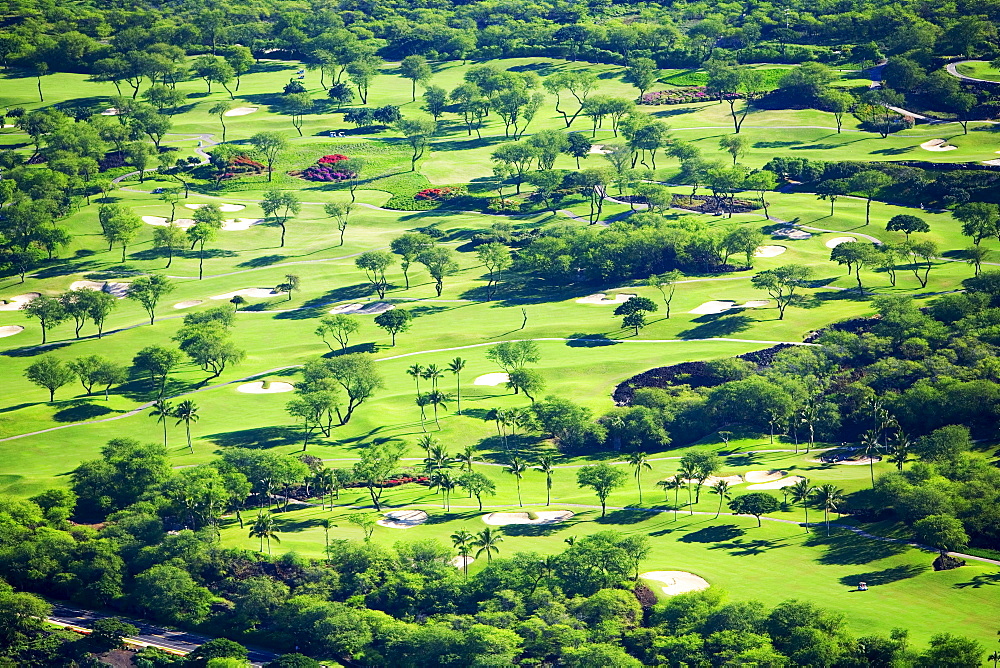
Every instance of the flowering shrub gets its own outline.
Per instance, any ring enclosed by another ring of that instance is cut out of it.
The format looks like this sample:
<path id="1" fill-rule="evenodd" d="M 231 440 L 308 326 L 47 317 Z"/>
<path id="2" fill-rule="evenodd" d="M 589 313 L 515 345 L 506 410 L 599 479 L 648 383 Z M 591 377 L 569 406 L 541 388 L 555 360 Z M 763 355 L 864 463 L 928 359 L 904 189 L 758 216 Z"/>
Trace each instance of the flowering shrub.
<path id="1" fill-rule="evenodd" d="M 234 173 L 242 173 L 262 171 L 266 169 L 265 165 L 259 162 L 245 156 L 238 156 L 229 161 L 227 171 Z"/>
<path id="2" fill-rule="evenodd" d="M 335 164 L 343 161 L 348 160 L 348 156 L 340 154 L 330 154 L 322 157 L 318 160 L 318 164 L 322 165 L 325 164 Z"/>
<path id="3" fill-rule="evenodd" d="M 705 101 L 716 99 L 714 96 L 709 96 L 704 86 L 699 87 L 681 88 L 647 93 L 642 96 L 640 103 L 650 105 L 669 105 Z M 737 99 L 743 96 L 736 93 L 730 93 L 723 96 L 724 99 Z"/>
<path id="4" fill-rule="evenodd" d="M 426 476 L 412 476 L 398 475 L 394 477 L 387 479 L 383 484 L 376 486 L 382 488 L 391 488 L 410 483 L 425 485 L 429 484 L 429 478 Z M 361 482 L 352 482 L 346 486 L 352 488 L 357 488 L 367 486 Z"/>
<path id="5" fill-rule="evenodd" d="M 516 200 L 496 197 L 489 200 L 488 206 L 488 210 L 496 212 L 518 212 L 521 208 L 521 203 Z"/>
<path id="6" fill-rule="evenodd" d="M 314 181 L 334 182 L 346 180 L 356 176 L 355 172 L 345 169 L 335 167 L 328 165 L 318 165 L 311 166 L 302 172 L 301 177 L 307 180 Z"/>
<path id="7" fill-rule="evenodd" d="M 464 193 L 465 189 L 461 187 L 440 187 L 436 188 L 428 188 L 417 192 L 414 196 L 414 200 L 438 201 L 451 199 Z"/>

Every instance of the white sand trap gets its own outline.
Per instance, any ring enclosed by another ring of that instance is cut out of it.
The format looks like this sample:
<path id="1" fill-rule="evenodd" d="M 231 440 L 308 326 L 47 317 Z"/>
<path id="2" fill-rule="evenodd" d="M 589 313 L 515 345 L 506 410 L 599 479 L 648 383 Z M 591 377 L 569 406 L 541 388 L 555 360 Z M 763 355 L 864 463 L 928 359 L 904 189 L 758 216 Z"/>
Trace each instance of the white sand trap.
<path id="1" fill-rule="evenodd" d="M 836 461 L 826 461 L 819 459 L 807 459 L 806 461 L 813 463 L 822 464 L 848 465 L 851 466 L 869 466 L 872 462 L 877 463 L 881 461 L 881 457 L 876 457 L 874 458 L 870 458 L 852 459 Z"/>
<path id="2" fill-rule="evenodd" d="M 40 296 L 40 293 L 34 292 L 30 292 L 8 298 L 6 303 L 0 305 L 0 311 L 13 311 L 20 310 L 25 303 L 29 302 L 35 298 Z"/>
<path id="3" fill-rule="evenodd" d="M 731 485 L 744 483 L 742 475 L 735 474 L 737 475 L 723 476 L 722 477 L 716 476 L 710 476 L 706 481 L 707 486 L 713 486 L 720 481 L 724 481 Z"/>
<path id="4" fill-rule="evenodd" d="M 128 292 L 129 283 L 119 282 L 107 282 L 83 280 L 73 282 L 70 286 L 70 290 L 74 291 L 87 289 L 92 290 L 108 292 L 118 298 L 124 298 Z"/>
<path id="5" fill-rule="evenodd" d="M 754 257 L 763 258 L 775 257 L 784 253 L 788 249 L 784 246 L 778 245 L 765 245 L 757 248 L 754 254 Z"/>
<path id="6" fill-rule="evenodd" d="M 396 305 L 386 302 L 375 302 L 365 305 L 366 304 L 355 303 L 337 306 L 329 311 L 332 314 L 343 314 L 376 315 L 394 309 Z"/>
<path id="7" fill-rule="evenodd" d="M 496 386 L 505 383 L 509 381 L 509 374 L 502 372 L 481 375 L 474 379 L 473 385 L 484 386 Z"/>
<path id="8" fill-rule="evenodd" d="M 841 244 L 851 242 L 855 242 L 858 240 L 854 237 L 837 237 L 826 241 L 825 246 L 832 249 Z"/>
<path id="9" fill-rule="evenodd" d="M 427 512 L 420 510 L 402 510 L 398 511 L 392 511 L 385 514 L 385 518 L 377 521 L 379 525 L 391 528 L 404 529 L 412 528 L 421 524 L 427 521 L 428 517 Z"/>
<path id="10" fill-rule="evenodd" d="M 772 236 L 777 237 L 785 237 L 792 240 L 805 240 L 811 238 L 811 233 L 792 227 L 778 229 L 772 232 Z"/>
<path id="11" fill-rule="evenodd" d="M 229 300 L 236 296 L 241 296 L 253 298 L 267 298 L 286 294 L 277 292 L 269 288 L 246 288 L 210 297 L 213 300 Z"/>
<path id="12" fill-rule="evenodd" d="M 238 212 L 246 208 L 245 205 L 233 204 L 221 204 L 217 206 L 221 212 L 226 213 Z M 205 203 L 190 203 L 183 205 L 189 209 L 196 210 L 205 206 Z"/>
<path id="13" fill-rule="evenodd" d="M 272 381 L 265 389 L 263 380 L 240 385 L 236 388 L 238 392 L 252 394 L 266 394 L 290 392 L 294 390 L 294 386 L 290 383 L 277 381 Z"/>
<path id="14" fill-rule="evenodd" d="M 457 568 L 463 568 L 468 565 L 470 565 L 474 562 L 474 558 L 470 556 L 458 556 L 451 558 L 448 563 L 453 566 Z"/>
<path id="15" fill-rule="evenodd" d="M 747 490 L 766 490 L 781 489 L 786 487 L 790 487 L 805 479 L 800 476 L 789 476 L 779 480 L 765 483 L 753 484 L 747 486 Z"/>
<path id="16" fill-rule="evenodd" d="M 750 483 L 765 483 L 779 480 L 787 474 L 787 471 L 773 470 L 766 471 L 758 470 L 756 471 L 749 471 L 743 476 L 746 481 Z"/>
<path id="17" fill-rule="evenodd" d="M 248 115 L 258 111 L 258 107 L 238 107 L 225 112 L 223 115 L 227 117 L 231 117 Z"/>
<path id="18" fill-rule="evenodd" d="M 528 512 L 494 512 L 483 516 L 483 521 L 487 524 L 499 526 L 517 524 L 544 525 L 552 524 L 567 520 L 573 517 L 574 513 L 567 511 L 535 511 L 536 518 L 532 519 Z"/>
<path id="19" fill-rule="evenodd" d="M 921 144 L 920 148 L 929 151 L 934 151 L 938 152 L 956 150 L 958 147 L 949 144 L 943 139 L 932 139 Z"/>
<path id="20" fill-rule="evenodd" d="M 239 218 L 223 220 L 221 229 L 224 231 L 241 231 L 249 229 L 252 226 L 263 222 L 263 219 Z"/>
<path id="21" fill-rule="evenodd" d="M 641 574 L 640 578 L 664 584 L 662 590 L 665 595 L 672 596 L 684 593 L 703 590 L 710 587 L 710 583 L 704 579 L 691 573 L 682 571 L 652 571 Z"/>
<path id="22" fill-rule="evenodd" d="M 701 315 L 722 313 L 734 307 L 736 302 L 730 301 L 710 301 L 702 304 L 688 312 L 691 314 Z"/>
<path id="23" fill-rule="evenodd" d="M 155 216 L 142 216 L 143 222 L 150 225 L 165 227 L 170 225 L 169 219 L 165 217 Z M 196 222 L 192 219 L 182 218 L 176 218 L 173 223 L 174 226 L 181 229 L 186 229 L 192 227 Z"/>
<path id="24" fill-rule="evenodd" d="M 100 115 L 109 116 L 113 116 L 118 115 L 118 108 L 111 107 L 101 112 L 100 111 Z"/>
<path id="25" fill-rule="evenodd" d="M 609 150 L 605 150 L 603 145 L 599 144 L 595 144 L 590 147 L 589 154 L 595 154 L 604 155 L 612 152 Z"/>
<path id="26" fill-rule="evenodd" d="M 15 335 L 21 333 L 24 329 L 24 327 L 19 325 L 0 326 L 0 338 L 3 338 Z"/>
<path id="27" fill-rule="evenodd" d="M 741 305 L 741 308 L 758 308 L 765 307 L 769 305 L 769 300 L 750 300 Z"/>
<path id="28" fill-rule="evenodd" d="M 204 303 L 204 300 L 192 299 L 194 300 L 187 300 L 174 304 L 172 308 L 178 309 L 182 309 L 194 307 Z"/>
<path id="29" fill-rule="evenodd" d="M 636 295 L 632 294 L 618 293 L 609 298 L 605 293 L 597 293 L 576 300 L 577 303 L 586 304 L 592 304 L 603 305 L 624 303 Z"/>

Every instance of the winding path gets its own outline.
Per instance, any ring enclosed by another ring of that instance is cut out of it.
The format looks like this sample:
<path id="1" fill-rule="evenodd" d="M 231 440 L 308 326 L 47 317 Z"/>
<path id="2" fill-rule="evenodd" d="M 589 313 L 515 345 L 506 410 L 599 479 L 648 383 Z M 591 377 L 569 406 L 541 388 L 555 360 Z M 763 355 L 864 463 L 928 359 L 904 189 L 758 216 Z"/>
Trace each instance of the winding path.
<path id="1" fill-rule="evenodd" d="M 969 60 L 960 61 L 952 63 L 948 63 L 945 68 L 948 73 L 962 80 L 972 82 L 996 85 L 1000 85 L 1000 82 L 996 81 L 972 77 L 958 72 L 957 67 L 964 64 L 979 61 Z"/>

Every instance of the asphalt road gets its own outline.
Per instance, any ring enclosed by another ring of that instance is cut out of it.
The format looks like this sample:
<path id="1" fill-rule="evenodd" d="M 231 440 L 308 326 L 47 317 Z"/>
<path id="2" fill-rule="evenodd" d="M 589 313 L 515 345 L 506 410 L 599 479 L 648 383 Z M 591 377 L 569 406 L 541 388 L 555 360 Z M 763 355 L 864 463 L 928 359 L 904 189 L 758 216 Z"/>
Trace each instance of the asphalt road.
<path id="1" fill-rule="evenodd" d="M 196 634 L 159 627 L 140 621 L 123 617 L 118 617 L 140 629 L 139 634 L 129 638 L 154 647 L 188 653 L 212 638 Z M 53 612 L 47 621 L 63 626 L 70 626 L 88 629 L 94 621 L 113 616 L 105 614 L 71 607 L 59 604 L 53 604 Z M 258 668 L 275 658 L 275 654 L 264 651 L 251 649 L 249 655 L 252 665 Z"/>

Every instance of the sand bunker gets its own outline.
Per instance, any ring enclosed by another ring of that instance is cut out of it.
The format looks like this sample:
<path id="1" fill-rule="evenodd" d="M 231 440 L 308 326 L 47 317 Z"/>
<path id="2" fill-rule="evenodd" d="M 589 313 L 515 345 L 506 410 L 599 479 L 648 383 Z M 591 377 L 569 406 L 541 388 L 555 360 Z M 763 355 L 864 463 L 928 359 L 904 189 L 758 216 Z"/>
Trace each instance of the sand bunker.
<path id="1" fill-rule="evenodd" d="M 40 296 L 40 293 L 34 292 L 30 292 L 8 298 L 7 303 L 0 305 L 0 311 L 11 311 L 20 310 L 25 303 L 29 302 L 35 298 Z"/>
<path id="2" fill-rule="evenodd" d="M 652 571 L 641 574 L 639 578 L 664 584 L 662 590 L 665 595 L 672 596 L 684 593 L 703 590 L 710 587 L 710 583 L 704 579 L 691 573 L 682 571 Z"/>
<path id="3" fill-rule="evenodd" d="M 724 476 L 710 476 L 704 481 L 703 485 L 710 487 L 714 486 L 718 481 L 724 481 L 731 485 L 740 484 L 744 482 L 742 475 L 734 474 L 736 475 Z M 697 479 L 685 479 L 681 481 L 687 484 L 697 484 Z"/>
<path id="4" fill-rule="evenodd" d="M 805 240 L 811 238 L 811 233 L 791 227 L 778 229 L 772 232 L 772 236 L 777 237 L 785 237 L 792 240 Z"/>
<path id="5" fill-rule="evenodd" d="M 194 307 L 204 303 L 204 300 L 192 299 L 194 300 L 187 300 L 174 304 L 172 308 L 178 309 L 182 309 Z"/>
<path id="6" fill-rule="evenodd" d="M 710 301 L 702 304 L 688 312 L 691 314 L 701 315 L 722 313 L 734 307 L 736 302 L 730 301 Z"/>
<path id="7" fill-rule="evenodd" d="M 259 107 L 239 107 L 226 111 L 223 115 L 227 117 L 243 116 L 246 115 L 251 114 L 257 111 Z"/>
<path id="8" fill-rule="evenodd" d="M 221 204 L 217 206 L 221 212 L 226 213 L 237 212 L 246 208 L 245 205 L 233 204 Z M 183 205 L 189 209 L 196 210 L 207 205 L 204 203 L 190 203 Z"/>
<path id="9" fill-rule="evenodd" d="M 774 481 L 783 478 L 787 473 L 786 471 L 774 470 L 764 471 L 759 470 L 755 471 L 749 471 L 743 476 L 746 481 L 750 483 L 765 483 Z"/>
<path id="10" fill-rule="evenodd" d="M 769 305 L 769 300 L 749 300 L 739 307 L 742 308 L 758 308 L 765 307 Z"/>
<path id="11" fill-rule="evenodd" d="M 150 225 L 166 227 L 171 224 L 167 218 L 158 216 L 142 216 L 143 222 Z M 194 226 L 195 222 L 193 219 L 185 218 L 176 218 L 173 222 L 174 226 L 181 229 L 186 229 Z"/>
<path id="12" fill-rule="evenodd" d="M 858 240 L 854 237 L 837 237 L 826 241 L 825 246 L 832 249 L 841 244 L 851 242 L 855 242 Z"/>
<path id="13" fill-rule="evenodd" d="M 595 154 L 604 155 L 612 152 L 609 150 L 605 150 L 603 145 L 595 144 L 590 147 L 589 154 Z"/>
<path id="14" fill-rule="evenodd" d="M 335 307 L 329 311 L 332 314 L 344 314 L 375 315 L 380 314 L 395 308 L 395 305 L 387 302 L 376 302 L 365 305 L 360 303 L 345 304 Z"/>
<path id="15" fill-rule="evenodd" d="M 252 226 L 263 222 L 263 219 L 241 218 L 237 218 L 233 219 L 223 220 L 221 229 L 224 231 L 241 231 L 249 229 Z"/>
<path id="16" fill-rule="evenodd" d="M 929 151 L 934 151 L 938 152 L 956 150 L 958 147 L 949 144 L 943 139 L 933 139 L 920 144 L 920 148 Z"/>
<path id="17" fill-rule="evenodd" d="M 826 464 L 864 466 L 869 466 L 872 462 L 877 463 L 881 461 L 881 457 L 870 458 L 855 459 L 849 459 L 833 461 L 828 461 L 820 459 L 807 459 L 806 461 L 811 463 Z"/>
<path id="18" fill-rule="evenodd" d="M 784 246 L 778 245 L 765 245 L 757 248 L 754 254 L 754 257 L 763 258 L 775 257 L 783 253 L 788 249 Z"/>
<path id="19" fill-rule="evenodd" d="M 775 481 L 756 484 L 747 485 L 747 490 L 766 490 L 781 489 L 786 487 L 790 487 L 805 479 L 800 476 L 790 476 Z"/>
<path id="20" fill-rule="evenodd" d="M 107 116 L 111 116 L 118 115 L 118 108 L 111 107 L 101 112 L 100 111 L 100 115 Z"/>
<path id="21" fill-rule="evenodd" d="M 502 372 L 497 373 L 492 373 L 479 376 L 473 380 L 473 385 L 486 386 L 496 386 L 509 381 L 509 374 Z"/>
<path id="22" fill-rule="evenodd" d="M 385 514 L 385 518 L 377 521 L 379 525 L 391 528 L 406 529 L 417 526 L 427 521 L 428 517 L 427 512 L 420 510 L 401 510 L 399 511 L 392 511 Z"/>
<path id="23" fill-rule="evenodd" d="M 240 385 L 236 388 L 238 392 L 253 394 L 266 394 L 290 392 L 294 390 L 294 386 L 290 383 L 277 381 L 271 381 L 265 389 L 263 380 Z"/>
<path id="24" fill-rule="evenodd" d="M 617 293 L 610 298 L 604 293 L 597 293 L 576 300 L 576 303 L 605 305 L 610 304 L 619 304 L 627 301 L 637 295 L 631 294 Z"/>
<path id="25" fill-rule="evenodd" d="M 17 334 L 23 331 L 25 327 L 18 325 L 0 326 L 0 338 L 12 336 Z"/>
<path id="26" fill-rule="evenodd" d="M 474 562 L 474 558 L 470 556 L 457 556 L 450 559 L 448 563 L 453 566 L 459 568 L 463 568 L 470 565 Z"/>
<path id="27" fill-rule="evenodd" d="M 108 292 L 118 298 L 123 298 L 127 295 L 129 284 L 122 282 L 105 282 L 84 280 L 73 282 L 70 286 L 70 290 L 74 291 L 87 289 L 92 290 Z"/>
<path id="28" fill-rule="evenodd" d="M 501 526 L 515 524 L 545 525 L 552 524 L 567 520 L 573 517 L 574 513 L 567 511 L 538 511 L 533 514 L 536 516 L 533 520 L 528 512 L 494 512 L 483 516 L 483 521 L 488 524 Z"/>
<path id="29" fill-rule="evenodd" d="M 210 297 L 213 300 L 229 300 L 236 296 L 240 296 L 254 298 L 267 298 L 285 294 L 286 293 L 276 292 L 272 289 L 268 288 L 246 288 Z"/>

